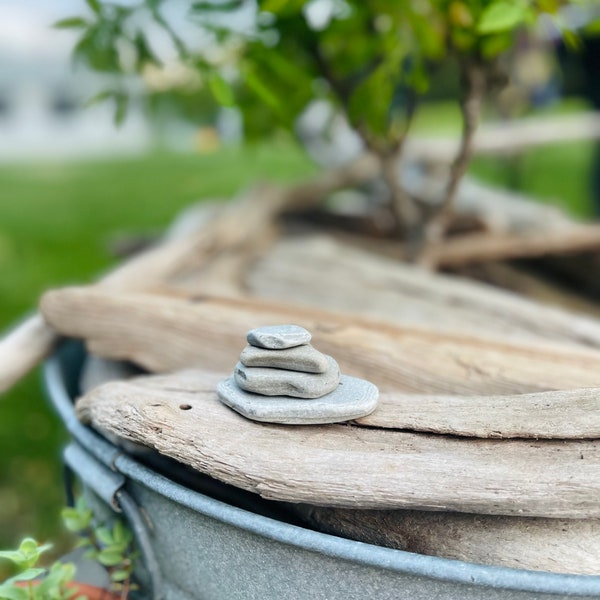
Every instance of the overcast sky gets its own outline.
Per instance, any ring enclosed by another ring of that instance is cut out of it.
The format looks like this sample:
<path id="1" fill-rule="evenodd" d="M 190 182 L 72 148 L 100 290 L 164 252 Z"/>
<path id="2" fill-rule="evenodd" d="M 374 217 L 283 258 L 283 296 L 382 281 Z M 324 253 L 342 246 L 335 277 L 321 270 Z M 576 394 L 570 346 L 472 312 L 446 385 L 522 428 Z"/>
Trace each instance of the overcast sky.
<path id="1" fill-rule="evenodd" d="M 14 54 L 21 57 L 49 56 L 47 55 L 68 56 L 76 37 L 76 33 L 64 30 L 59 31 L 52 28 L 52 24 L 56 21 L 67 16 L 72 16 L 85 13 L 87 8 L 82 0 L 0 0 L 0 52 L 4 57 Z"/>

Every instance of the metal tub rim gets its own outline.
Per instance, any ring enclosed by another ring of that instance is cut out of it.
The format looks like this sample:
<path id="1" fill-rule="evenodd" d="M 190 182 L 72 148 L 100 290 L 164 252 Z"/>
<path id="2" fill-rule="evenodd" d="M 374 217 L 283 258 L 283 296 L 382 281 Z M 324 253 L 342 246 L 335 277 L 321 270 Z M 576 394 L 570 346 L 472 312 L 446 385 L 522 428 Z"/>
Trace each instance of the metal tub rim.
<path id="1" fill-rule="evenodd" d="M 47 394 L 69 432 L 80 445 L 109 468 L 181 505 L 219 521 L 269 539 L 334 558 L 390 571 L 457 583 L 525 592 L 593 597 L 600 597 L 600 576 L 552 573 L 486 565 L 413 553 L 346 539 L 289 524 L 230 505 L 180 485 L 140 463 L 88 427 L 81 424 L 76 417 L 68 384 L 69 357 L 60 349 L 44 365 L 43 378 Z"/>

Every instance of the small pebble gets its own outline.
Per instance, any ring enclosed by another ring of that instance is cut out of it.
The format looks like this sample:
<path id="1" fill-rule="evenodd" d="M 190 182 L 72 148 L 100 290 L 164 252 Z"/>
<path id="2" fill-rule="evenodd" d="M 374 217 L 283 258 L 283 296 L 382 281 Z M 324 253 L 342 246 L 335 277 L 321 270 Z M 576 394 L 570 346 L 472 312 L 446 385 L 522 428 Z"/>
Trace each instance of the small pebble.
<path id="1" fill-rule="evenodd" d="M 333 358 L 326 356 L 329 365 L 326 372 L 317 374 L 262 367 L 245 367 L 241 362 L 236 365 L 234 372 L 235 381 L 241 389 L 256 394 L 268 396 L 291 396 L 296 398 L 311 399 L 318 398 L 332 391 L 337 387 L 340 377 L 340 371 L 337 363 Z"/>
<path id="2" fill-rule="evenodd" d="M 274 326 L 267 326 L 254 329 L 247 333 L 247 340 L 250 345 L 262 348 L 276 350 L 284 349 L 298 346 L 309 343 L 312 336 L 306 329 L 296 325 L 278 325 Z"/>
<path id="3" fill-rule="evenodd" d="M 301 425 L 335 423 L 356 419 L 368 415 L 376 409 L 379 393 L 377 387 L 368 381 L 348 376 L 342 374 L 339 386 L 332 392 L 320 398 L 303 402 L 296 399 L 283 396 L 275 397 L 266 397 L 241 390 L 232 376 L 217 385 L 217 394 L 222 402 L 247 418 L 258 421 L 292 425 Z"/>
<path id="4" fill-rule="evenodd" d="M 279 350 L 269 350 L 248 345 L 242 352 L 240 356 L 240 362 L 247 367 L 265 367 L 312 373 L 322 373 L 326 372 L 329 366 L 329 362 L 326 356 L 307 343 L 296 347 Z"/>

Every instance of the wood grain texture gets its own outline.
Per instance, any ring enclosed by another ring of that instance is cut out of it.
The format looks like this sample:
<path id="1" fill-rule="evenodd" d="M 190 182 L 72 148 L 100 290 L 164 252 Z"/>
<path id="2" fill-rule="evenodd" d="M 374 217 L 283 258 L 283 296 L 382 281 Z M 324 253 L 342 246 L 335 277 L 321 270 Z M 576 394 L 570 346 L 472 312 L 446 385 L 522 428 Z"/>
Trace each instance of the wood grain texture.
<path id="1" fill-rule="evenodd" d="M 249 330 L 263 325 L 293 323 L 306 327 L 313 335 L 314 347 L 337 360 L 343 373 L 371 380 L 383 391 L 400 391 L 425 394 L 503 395 L 585 387 L 600 387 L 600 354 L 597 350 L 559 345 L 509 342 L 392 325 L 350 314 L 344 314 L 248 299 L 199 298 L 185 299 L 143 294 L 115 294 L 87 288 L 68 288 L 49 292 L 42 297 L 41 310 L 51 326 L 66 335 L 85 339 L 91 352 L 107 358 L 128 359 L 154 372 L 165 372 L 190 367 L 222 371 L 232 370 L 244 345 L 244 335 Z"/>
<path id="2" fill-rule="evenodd" d="M 562 439 L 587 439 L 600 438 L 600 388 L 591 388 L 500 396 L 433 396 L 393 393 L 381 393 L 378 407 L 373 413 L 356 421 L 356 425 L 485 438 L 539 438 Z"/>
<path id="3" fill-rule="evenodd" d="M 467 333 L 477 335 L 499 336 L 505 339 L 551 340 L 600 347 L 600 321 L 564 310 L 528 300 L 522 296 L 463 278 L 429 272 L 325 235 L 303 235 L 283 238 L 245 273 L 245 286 L 254 296 L 293 304 L 355 312 L 364 316 L 412 327 L 425 327 L 439 331 Z M 196 290 L 204 283 L 200 280 L 196 286 Z"/>
<path id="4" fill-rule="evenodd" d="M 433 268 L 454 267 L 463 265 L 516 258 L 527 258 L 540 257 L 555 254 L 574 254 L 600 250 L 600 225 L 592 224 L 572 224 L 556 230 L 537 230 L 518 233 L 499 234 L 475 233 L 448 239 L 438 244 L 433 244 L 426 249 L 423 260 Z"/>
<path id="5" fill-rule="evenodd" d="M 219 402 L 213 390 L 219 375 L 197 371 L 189 371 L 178 375 L 141 378 L 127 382 L 108 383 L 91 391 L 77 402 L 76 408 L 79 418 L 99 429 L 134 442 L 139 442 L 213 477 L 270 499 L 348 508 L 383 509 L 407 508 L 485 514 L 563 518 L 600 518 L 600 441 L 582 441 L 480 440 L 382 430 L 373 430 L 344 425 L 294 427 L 259 424 L 245 419 Z"/>
<path id="6" fill-rule="evenodd" d="M 600 575 L 600 519 L 552 519 L 406 510 L 358 510 L 300 505 L 293 505 L 289 508 L 303 519 L 307 525 L 327 533 L 372 544 L 428 555 L 498 566 L 543 571 L 588 575 Z"/>

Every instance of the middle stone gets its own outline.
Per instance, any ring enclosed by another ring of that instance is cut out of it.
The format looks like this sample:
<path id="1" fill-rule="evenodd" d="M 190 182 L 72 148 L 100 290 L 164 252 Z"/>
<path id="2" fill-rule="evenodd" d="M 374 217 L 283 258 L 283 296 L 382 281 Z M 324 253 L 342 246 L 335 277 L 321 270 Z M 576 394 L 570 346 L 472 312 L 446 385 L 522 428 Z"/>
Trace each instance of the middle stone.
<path id="1" fill-rule="evenodd" d="M 331 367 L 326 355 L 317 350 L 309 344 L 305 344 L 291 348 L 279 350 L 272 350 L 260 348 L 249 345 L 241 352 L 240 361 L 245 367 L 265 367 L 298 371 L 309 373 L 324 373 Z"/>
<path id="2" fill-rule="evenodd" d="M 281 368 L 257 367 L 247 367 L 238 361 L 234 371 L 234 377 L 237 385 L 245 391 L 270 396 L 288 396 L 307 399 L 318 398 L 335 390 L 339 383 L 340 377 L 340 371 L 337 362 L 330 356 L 324 355 L 327 361 L 327 369 L 322 373 L 309 373 L 298 371 L 285 370 Z"/>

